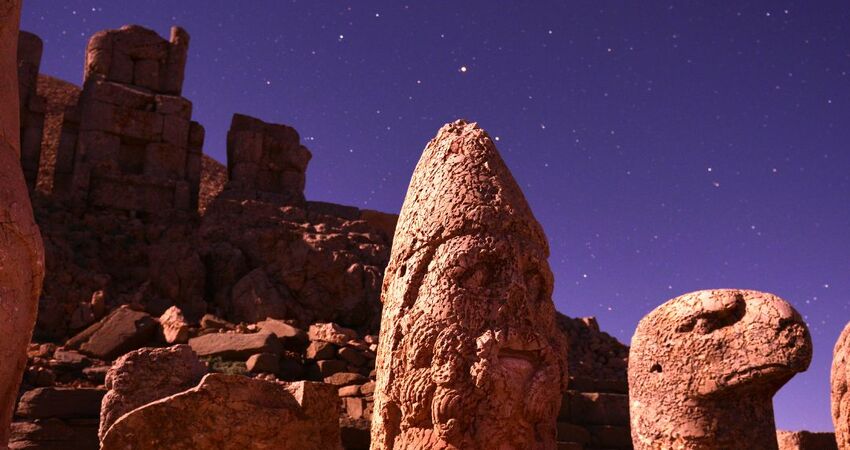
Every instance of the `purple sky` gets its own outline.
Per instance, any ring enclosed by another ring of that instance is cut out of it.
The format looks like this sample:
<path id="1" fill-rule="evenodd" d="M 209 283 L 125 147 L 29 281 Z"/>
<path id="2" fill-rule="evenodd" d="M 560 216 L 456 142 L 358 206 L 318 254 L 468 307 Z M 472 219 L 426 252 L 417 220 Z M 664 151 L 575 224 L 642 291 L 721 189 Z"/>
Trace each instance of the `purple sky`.
<path id="1" fill-rule="evenodd" d="M 192 36 L 184 93 L 194 104 L 194 117 L 207 128 L 205 152 L 222 161 L 231 113 L 240 112 L 296 127 L 314 156 L 308 172 L 307 197 L 397 213 L 420 151 L 442 124 L 459 117 L 477 121 L 492 135 L 550 238 L 557 308 L 572 316 L 596 315 L 603 328 L 627 343 L 640 317 L 665 300 L 692 290 L 723 287 L 751 288 L 773 292 L 790 301 L 805 316 L 813 335 L 816 353 L 810 370 L 792 380 L 774 399 L 779 428 L 831 430 L 828 381 L 832 347 L 850 312 L 850 4 L 838 1 L 661 2 L 577 1 L 359 2 L 273 1 L 171 0 L 123 1 L 25 0 L 22 28 L 39 34 L 45 42 L 42 72 L 80 83 L 86 40 L 96 31 L 136 22 L 166 35 L 172 23 L 185 27 Z"/>

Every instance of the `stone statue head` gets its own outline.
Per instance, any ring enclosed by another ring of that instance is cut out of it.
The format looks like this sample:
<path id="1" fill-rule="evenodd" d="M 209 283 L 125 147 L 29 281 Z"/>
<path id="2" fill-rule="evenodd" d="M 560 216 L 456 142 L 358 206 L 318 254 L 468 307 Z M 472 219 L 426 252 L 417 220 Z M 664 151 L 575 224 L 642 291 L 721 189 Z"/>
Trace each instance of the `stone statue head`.
<path id="1" fill-rule="evenodd" d="M 553 280 L 547 261 L 549 247 L 520 190 L 486 133 L 475 125 L 457 121 L 444 127 L 426 149 L 413 176 L 399 221 L 383 290 L 384 312 L 378 361 L 378 390 L 376 405 L 377 426 L 373 426 L 374 448 L 393 448 L 394 443 L 420 442 L 412 448 L 549 448 L 543 442 L 554 444 L 554 426 L 566 377 L 564 337 L 555 326 L 555 312 L 551 297 Z"/>
<path id="2" fill-rule="evenodd" d="M 785 301 L 771 294 L 746 290 L 708 290 L 686 294 L 664 303 L 641 320 L 633 337 L 629 358 L 629 382 L 633 436 L 659 439 L 659 435 L 676 435 L 685 442 L 689 437 L 710 439 L 719 416 L 741 413 L 740 423 L 752 428 L 759 428 L 752 423 L 763 417 L 773 427 L 771 399 L 775 392 L 797 373 L 806 370 L 811 360 L 812 344 L 807 328 L 799 314 Z M 757 417 L 745 417 L 748 412 L 757 412 Z M 775 446 L 775 434 L 771 431 L 772 440 Z"/>

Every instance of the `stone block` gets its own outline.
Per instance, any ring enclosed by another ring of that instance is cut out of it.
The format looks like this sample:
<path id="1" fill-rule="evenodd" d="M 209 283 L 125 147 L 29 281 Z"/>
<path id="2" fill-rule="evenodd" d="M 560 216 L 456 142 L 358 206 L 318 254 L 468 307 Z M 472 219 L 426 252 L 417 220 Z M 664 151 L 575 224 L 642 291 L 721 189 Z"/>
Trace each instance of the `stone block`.
<path id="1" fill-rule="evenodd" d="M 145 158 L 144 167 L 144 174 L 158 178 L 181 180 L 185 178 L 186 160 L 186 148 L 180 146 L 168 143 L 151 143 L 146 146 L 144 153 Z"/>
<path id="2" fill-rule="evenodd" d="M 50 387 L 48 388 L 38 388 L 24 393 L 20 400 L 15 415 L 21 417 L 31 419 L 61 418 L 65 419 L 74 418 L 94 418 L 99 417 L 102 397 L 107 393 L 104 389 L 86 388 L 68 388 Z"/>
<path id="3" fill-rule="evenodd" d="M 282 349 L 277 338 L 269 333 L 240 334 L 234 333 L 212 333 L 190 339 L 188 343 L 199 356 L 217 356 L 227 360 L 235 360 L 246 361 L 252 354 L 263 353 L 270 353 L 279 354 Z"/>
<path id="4" fill-rule="evenodd" d="M 163 131 L 162 138 L 164 142 L 185 148 L 187 148 L 188 144 L 190 128 L 190 122 L 187 120 L 174 115 L 170 115 L 163 118 Z"/>
<path id="5" fill-rule="evenodd" d="M 132 58 L 128 55 L 116 49 L 112 51 L 110 60 L 109 71 L 107 76 L 107 80 L 127 84 L 132 84 L 134 73 L 134 64 Z"/>
<path id="6" fill-rule="evenodd" d="M 158 61 L 153 59 L 142 59 L 134 61 L 134 75 L 133 84 L 155 91 L 160 91 L 160 65 Z"/>
<path id="7" fill-rule="evenodd" d="M 191 117 L 192 109 L 192 104 L 189 100 L 182 97 L 171 95 L 155 95 L 156 107 L 156 112 L 163 115 L 169 116 L 174 115 L 187 120 Z M 201 137 L 201 144 L 203 140 Z"/>
<path id="8" fill-rule="evenodd" d="M 149 111 L 153 110 L 156 105 L 156 97 L 150 93 L 129 85 L 100 80 L 90 80 L 84 86 L 82 102 L 87 103 L 94 102 L 99 102 L 119 106 L 130 109 L 135 109 Z"/>

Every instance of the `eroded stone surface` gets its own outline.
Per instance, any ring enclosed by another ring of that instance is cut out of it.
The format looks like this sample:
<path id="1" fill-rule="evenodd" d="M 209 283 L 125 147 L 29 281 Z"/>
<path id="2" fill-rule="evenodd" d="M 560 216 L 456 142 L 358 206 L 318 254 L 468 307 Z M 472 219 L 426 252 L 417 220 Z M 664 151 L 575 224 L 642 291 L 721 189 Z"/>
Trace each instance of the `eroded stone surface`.
<path id="1" fill-rule="evenodd" d="M 850 449 L 850 395 L 848 391 L 850 387 L 850 324 L 848 324 L 842 332 L 834 347 L 833 360 L 831 371 L 831 408 L 836 440 L 840 449 L 845 450 Z"/>
<path id="2" fill-rule="evenodd" d="M 144 348 L 126 354 L 115 361 L 106 376 L 105 384 L 109 390 L 104 397 L 100 411 L 100 424 L 99 437 L 103 437 L 111 425 L 122 415 L 148 403 L 170 396 L 196 386 L 207 370 L 206 366 L 191 349 L 188 345 L 177 345 L 169 348 Z"/>
<path id="3" fill-rule="evenodd" d="M 311 382 L 282 383 L 253 379 L 236 375 L 210 374 L 205 377 L 197 387 L 146 405 L 120 418 L 108 431 L 102 441 L 102 450 L 152 450 L 164 448 L 175 450 L 238 450 L 249 449 L 304 450 L 341 450 L 339 430 L 338 401 L 335 387 Z"/>
<path id="4" fill-rule="evenodd" d="M 824 432 L 792 431 L 777 431 L 778 446 L 779 450 L 837 450 L 835 435 L 834 433 Z"/>
<path id="5" fill-rule="evenodd" d="M 5 0 L 0 3 L 0 91 L 3 95 L 0 104 L 0 362 L 0 449 L 6 445 L 9 437 L 9 428 L 20 381 L 26 364 L 26 349 L 31 336 L 44 274 L 43 245 L 35 222 L 28 192 L 21 166 L 20 147 L 20 117 L 18 91 L 17 62 L 18 33 L 21 4 L 20 0 Z"/>
<path id="6" fill-rule="evenodd" d="M 533 216 L 521 192 L 488 135 L 475 124 L 458 121 L 444 126 L 428 145 L 415 169 L 398 223 L 382 293 L 384 305 L 377 365 L 377 382 L 372 430 L 372 449 L 555 449 L 555 423 L 566 378 L 564 337 L 556 330 L 554 307 L 551 299 L 552 277 L 547 261 L 549 249 L 542 229 Z"/>
<path id="7" fill-rule="evenodd" d="M 777 449 L 772 401 L 773 395 L 797 373 L 807 369 L 812 357 L 812 343 L 807 327 L 798 313 L 785 301 L 771 294 L 745 290 L 708 290 L 685 294 L 661 305 L 641 320 L 633 337 L 629 358 L 630 413 L 633 444 L 636 449 L 678 448 L 689 449 Z"/>

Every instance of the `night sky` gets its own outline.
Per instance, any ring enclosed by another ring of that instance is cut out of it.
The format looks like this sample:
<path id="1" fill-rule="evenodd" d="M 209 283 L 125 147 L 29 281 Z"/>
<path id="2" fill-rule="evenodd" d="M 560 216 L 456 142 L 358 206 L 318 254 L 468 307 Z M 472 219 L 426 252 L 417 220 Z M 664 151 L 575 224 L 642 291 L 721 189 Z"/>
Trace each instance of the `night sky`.
<path id="1" fill-rule="evenodd" d="M 226 131 L 234 111 L 294 126 L 314 155 L 308 171 L 307 198 L 398 213 L 412 171 L 424 146 L 442 124 L 461 117 L 476 121 L 492 135 L 549 236 L 557 307 L 570 316 L 597 316 L 602 328 L 628 344 L 639 318 L 667 299 L 697 289 L 731 287 L 770 291 L 790 301 L 806 318 L 813 336 L 816 356 L 809 371 L 794 378 L 775 398 L 778 427 L 788 429 L 831 430 L 828 377 L 833 345 L 850 316 L 850 5 L 845 1 L 651 2 L 567 1 L 367 2 L 172 0 L 138 1 L 25 0 L 21 28 L 39 34 L 46 42 L 41 72 L 80 83 L 87 38 L 96 31 L 135 22 L 167 35 L 170 25 L 183 25 L 192 36 L 184 93 L 194 104 L 194 118 L 207 128 L 205 152 L 224 162 Z"/>

